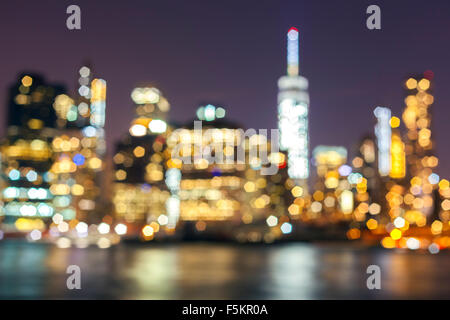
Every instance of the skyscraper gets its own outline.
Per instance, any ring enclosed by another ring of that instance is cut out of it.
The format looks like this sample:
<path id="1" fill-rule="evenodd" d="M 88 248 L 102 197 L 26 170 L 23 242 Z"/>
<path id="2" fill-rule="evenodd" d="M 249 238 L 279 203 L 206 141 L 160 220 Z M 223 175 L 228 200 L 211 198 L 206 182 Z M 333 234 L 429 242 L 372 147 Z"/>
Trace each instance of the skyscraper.
<path id="1" fill-rule="evenodd" d="M 215 106 L 210 103 L 199 107 L 197 111 L 198 120 L 191 123 L 171 135 L 167 143 L 173 147 L 178 146 L 179 151 L 176 156 L 180 155 L 182 159 L 180 168 L 182 175 L 180 187 L 180 227 L 188 237 L 230 237 L 234 229 L 241 224 L 243 197 L 242 191 L 244 183 L 245 164 L 234 161 L 238 147 L 241 143 L 238 125 L 229 121 L 225 118 L 226 112 L 224 108 Z M 229 162 L 222 156 L 228 157 L 234 160 Z"/>
<path id="2" fill-rule="evenodd" d="M 294 180 L 296 184 L 306 187 L 309 174 L 309 145 L 308 122 L 309 105 L 308 82 L 306 78 L 299 75 L 299 33 L 297 29 L 293 27 L 287 32 L 287 75 L 281 77 L 278 81 L 279 92 L 278 95 L 278 126 L 280 133 L 280 150 L 287 152 L 288 158 L 288 173 L 290 178 Z"/>
<path id="3" fill-rule="evenodd" d="M 52 165 L 54 156 L 51 145 L 53 139 L 56 133 L 57 123 L 57 115 L 53 106 L 55 97 L 66 90 L 60 85 L 49 85 L 41 76 L 23 72 L 19 77 L 17 82 L 11 86 L 8 104 L 7 128 L 7 138 L 2 147 L 2 165 L 3 169 L 1 173 L 4 183 L 0 197 L 4 203 L 4 208 L 0 211 L 0 215 L 5 215 L 5 223 L 9 225 L 12 230 L 17 229 L 21 231 L 44 230 L 46 224 L 54 214 L 54 197 L 50 190 L 50 169 Z"/>
<path id="4" fill-rule="evenodd" d="M 385 177 L 389 176 L 391 165 L 391 128 L 390 124 L 391 114 L 391 109 L 384 107 L 378 107 L 374 110 L 374 114 L 377 119 L 377 124 L 375 127 L 375 134 L 377 138 L 378 160 L 378 169 L 380 177 Z"/>
<path id="5" fill-rule="evenodd" d="M 176 206 L 177 198 L 172 195 L 178 190 L 181 177 L 177 164 L 170 160 L 171 154 L 166 142 L 173 129 L 166 122 L 167 114 L 170 108 L 169 102 L 158 89 L 151 86 L 142 86 L 134 89 L 130 95 L 135 105 L 136 115 L 132 122 L 128 133 L 118 142 L 115 155 L 113 159 L 115 164 L 115 177 L 113 202 L 115 207 L 116 218 L 128 224 L 131 232 L 141 232 L 141 236 L 146 240 L 151 240 L 158 231 L 158 237 L 165 232 L 174 230 L 178 214 Z M 170 215 L 175 212 L 176 218 Z"/>
<path id="6" fill-rule="evenodd" d="M 349 167 L 345 164 L 347 160 L 347 148 L 340 146 L 317 146 L 313 151 L 314 162 L 317 168 L 317 180 L 312 197 L 312 203 L 310 209 L 310 214 L 316 218 L 317 222 L 321 222 L 325 224 L 338 222 L 344 220 L 349 220 L 353 211 L 353 195 L 350 190 L 351 188 L 347 178 L 349 174 Z"/>
<path id="7" fill-rule="evenodd" d="M 104 134 L 106 83 L 103 79 L 94 79 L 92 69 L 84 64 L 78 71 L 77 77 L 78 83 L 77 93 L 74 98 L 64 94 L 55 98 L 54 108 L 58 117 L 58 134 L 52 142 L 52 148 L 55 155 L 54 163 L 51 170 L 52 175 L 51 190 L 58 200 L 57 205 L 58 213 L 61 213 L 65 220 L 76 219 L 85 222 L 99 222 L 104 215 L 105 203 L 102 193 L 105 189 L 103 180 L 105 171 L 105 138 Z"/>
<path id="8" fill-rule="evenodd" d="M 279 153 L 264 131 L 249 129 L 245 131 L 236 124 L 227 120 L 225 108 L 207 104 L 198 109 L 197 114 L 198 120 L 178 130 L 168 138 L 168 145 L 178 149 L 173 158 L 180 156 L 182 178 L 179 191 L 180 207 L 180 217 L 179 230 L 189 236 L 204 238 L 234 238 L 241 242 L 257 242 L 262 241 L 271 242 L 283 233 L 290 233 L 290 225 L 283 225 L 289 221 L 286 210 L 286 205 L 289 192 L 282 185 L 287 179 L 285 154 Z M 277 169 L 268 174 L 267 166 Z"/>
<path id="9" fill-rule="evenodd" d="M 405 149 L 407 164 L 407 174 L 410 179 L 410 187 L 405 197 L 405 202 L 409 207 L 408 216 L 416 216 L 418 221 L 411 221 L 416 223 L 420 226 L 430 220 L 435 206 L 434 191 L 437 187 L 439 179 L 434 171 L 438 163 L 438 159 L 434 154 L 434 143 L 431 130 L 432 118 L 431 107 L 434 102 L 434 98 L 431 92 L 432 81 L 432 72 L 427 72 L 423 75 L 409 78 L 406 82 L 407 96 L 405 100 L 406 105 L 402 117 L 407 128 L 407 132 L 405 140 Z"/>

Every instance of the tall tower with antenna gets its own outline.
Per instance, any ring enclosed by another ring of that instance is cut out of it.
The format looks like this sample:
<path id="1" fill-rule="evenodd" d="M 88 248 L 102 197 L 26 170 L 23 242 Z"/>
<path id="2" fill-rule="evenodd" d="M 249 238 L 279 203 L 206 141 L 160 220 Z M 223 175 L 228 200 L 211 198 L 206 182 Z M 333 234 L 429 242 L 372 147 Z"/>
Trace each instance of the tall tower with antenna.
<path id="1" fill-rule="evenodd" d="M 297 28 L 291 27 L 287 34 L 287 75 L 281 77 L 278 81 L 279 92 L 278 95 L 278 126 L 280 134 L 280 150 L 288 153 L 288 174 L 290 178 L 294 180 L 297 185 L 307 188 L 307 180 L 309 176 L 309 144 L 308 121 L 309 106 L 308 81 L 306 78 L 299 75 L 299 32 Z"/>

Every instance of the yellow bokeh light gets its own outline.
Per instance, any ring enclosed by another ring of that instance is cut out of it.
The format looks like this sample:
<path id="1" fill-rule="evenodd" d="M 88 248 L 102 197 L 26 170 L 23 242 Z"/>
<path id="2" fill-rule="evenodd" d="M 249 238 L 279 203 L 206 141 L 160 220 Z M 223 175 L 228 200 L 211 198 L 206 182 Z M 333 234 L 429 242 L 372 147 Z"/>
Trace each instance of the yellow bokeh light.
<path id="1" fill-rule="evenodd" d="M 371 230 L 377 229 L 378 225 L 378 222 L 374 219 L 369 219 L 366 223 L 368 229 Z"/>
<path id="2" fill-rule="evenodd" d="M 395 248 L 395 242 L 392 238 L 388 237 L 386 237 L 382 239 L 381 243 L 384 248 L 390 249 Z"/>
<path id="3" fill-rule="evenodd" d="M 94 157 L 96 158 L 91 158 L 89 161 L 89 167 L 93 169 L 100 169 L 102 165 L 102 160 L 98 158 Z"/>
<path id="4" fill-rule="evenodd" d="M 402 232 L 398 229 L 393 229 L 390 233 L 391 238 L 394 240 L 399 240 L 402 236 Z"/>
<path id="5" fill-rule="evenodd" d="M 415 89 L 417 86 L 417 80 L 413 79 L 415 78 L 411 78 L 406 81 L 406 87 L 411 90 Z"/>
<path id="6" fill-rule="evenodd" d="M 431 231 L 433 235 L 436 235 L 442 233 L 443 225 L 442 221 L 436 220 L 431 224 Z"/>
<path id="7" fill-rule="evenodd" d="M 146 225 L 142 230 L 143 235 L 147 237 L 149 237 L 153 235 L 154 231 L 154 230 L 150 225 Z"/>
<path id="8" fill-rule="evenodd" d="M 135 148 L 133 152 L 136 157 L 139 158 L 143 157 L 145 154 L 145 149 L 143 147 L 139 146 Z"/>
<path id="9" fill-rule="evenodd" d="M 334 189 L 338 187 L 339 183 L 339 180 L 335 177 L 327 177 L 325 181 L 325 186 L 330 189 Z"/>
<path id="10" fill-rule="evenodd" d="M 295 186 L 291 191 L 292 195 L 295 197 L 301 197 L 303 194 L 303 188 L 299 187 L 300 186 Z"/>
<path id="11" fill-rule="evenodd" d="M 444 179 L 442 179 L 439 183 L 439 187 L 441 190 L 445 190 L 449 189 L 450 185 L 450 182 L 448 180 Z"/>
<path id="12" fill-rule="evenodd" d="M 390 120 L 390 124 L 392 128 L 398 128 L 400 125 L 400 119 L 397 117 L 393 116 Z"/>
<path id="13" fill-rule="evenodd" d="M 300 212 L 300 208 L 297 204 L 293 204 L 289 206 L 288 211 L 291 215 L 298 215 Z"/>
<path id="14" fill-rule="evenodd" d="M 347 231 L 347 235 L 348 239 L 352 240 L 360 238 L 361 234 L 360 230 L 356 228 L 353 228 Z"/>
<path id="15" fill-rule="evenodd" d="M 31 86 L 33 81 L 33 79 L 29 76 L 24 76 L 21 81 L 24 86 L 27 87 Z"/>
<path id="16" fill-rule="evenodd" d="M 126 171 L 125 171 L 121 169 L 117 171 L 116 170 L 115 176 L 116 174 L 116 179 L 120 181 L 126 179 L 127 175 Z"/>
<path id="17" fill-rule="evenodd" d="M 324 195 L 322 191 L 318 190 L 315 192 L 314 192 L 313 196 L 314 200 L 318 201 L 322 201 L 324 199 Z"/>
<path id="18" fill-rule="evenodd" d="M 72 194 L 76 196 L 80 196 L 84 194 L 84 188 L 83 186 L 79 184 L 76 184 L 72 186 L 71 190 Z"/>
<path id="19" fill-rule="evenodd" d="M 427 79 L 423 79 L 419 81 L 418 86 L 421 90 L 428 90 L 430 87 L 430 81 Z"/>
<path id="20" fill-rule="evenodd" d="M 245 191 L 251 193 L 249 192 L 254 192 L 256 189 L 256 187 L 254 183 L 250 181 L 249 181 L 245 183 L 244 188 Z"/>

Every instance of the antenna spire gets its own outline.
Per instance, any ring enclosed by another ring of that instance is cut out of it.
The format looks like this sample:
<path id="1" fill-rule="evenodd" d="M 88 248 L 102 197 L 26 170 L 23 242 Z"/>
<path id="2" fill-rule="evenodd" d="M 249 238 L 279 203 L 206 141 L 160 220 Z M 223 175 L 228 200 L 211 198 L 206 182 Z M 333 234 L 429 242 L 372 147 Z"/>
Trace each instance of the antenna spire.
<path id="1" fill-rule="evenodd" d="M 299 32 L 297 28 L 291 27 L 287 34 L 287 74 L 290 76 L 299 76 Z"/>

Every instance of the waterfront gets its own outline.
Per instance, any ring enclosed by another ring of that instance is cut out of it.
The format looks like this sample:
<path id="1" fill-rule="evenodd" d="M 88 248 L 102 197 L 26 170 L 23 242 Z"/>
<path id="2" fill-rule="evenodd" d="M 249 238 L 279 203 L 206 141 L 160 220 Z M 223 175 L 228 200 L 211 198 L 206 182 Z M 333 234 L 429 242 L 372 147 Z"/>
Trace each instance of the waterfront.
<path id="1" fill-rule="evenodd" d="M 366 248 L 350 243 L 331 244 L 289 243 L 269 246 L 208 243 L 153 244 L 145 245 L 121 245 L 107 249 L 92 247 L 85 249 L 60 249 L 52 245 L 29 243 L 18 241 L 3 241 L 0 245 L 0 299 L 7 299 L 423 299 L 450 299 L 450 254 L 445 251 L 435 255 L 423 252 L 385 250 L 380 248 Z M 380 265 L 382 274 L 381 290 L 368 290 L 366 286 L 366 267 L 372 264 Z M 81 290 L 68 290 L 66 286 L 66 267 L 72 263 L 81 267 Z"/>

